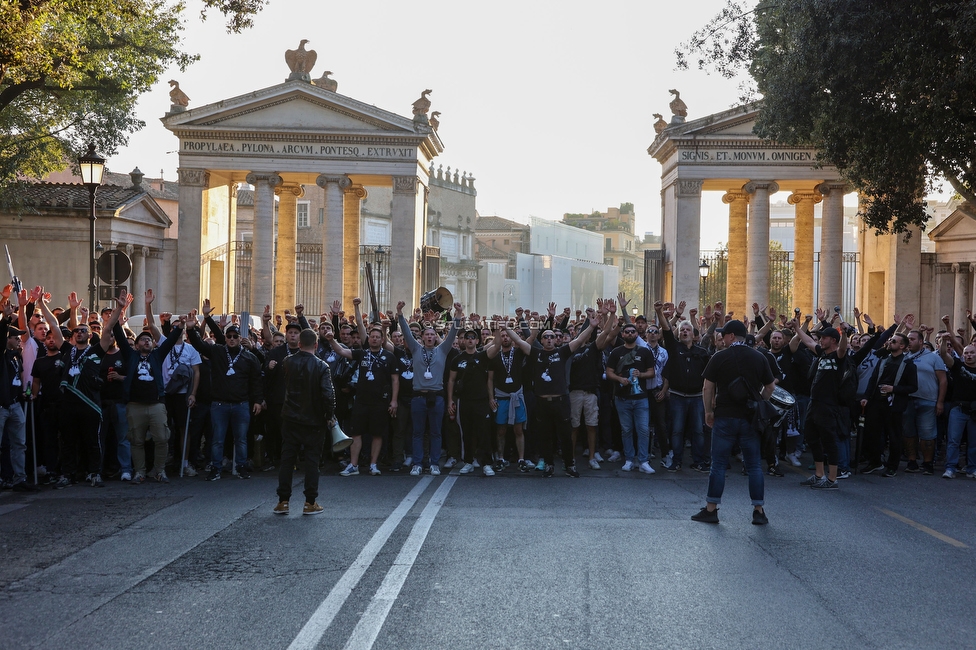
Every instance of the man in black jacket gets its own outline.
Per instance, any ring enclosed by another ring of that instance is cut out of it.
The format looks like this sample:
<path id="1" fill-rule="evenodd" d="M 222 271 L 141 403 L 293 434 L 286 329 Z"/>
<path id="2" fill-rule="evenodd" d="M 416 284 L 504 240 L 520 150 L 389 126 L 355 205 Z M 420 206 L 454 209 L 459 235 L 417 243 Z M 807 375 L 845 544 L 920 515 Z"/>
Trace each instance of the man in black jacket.
<path id="1" fill-rule="evenodd" d="M 861 404 L 865 411 L 866 428 L 863 452 L 869 461 L 860 471 L 865 474 L 884 469 L 882 476 L 888 478 L 895 476 L 901 460 L 903 441 L 903 416 L 911 395 L 918 389 L 916 365 L 903 354 L 908 347 L 908 337 L 896 332 L 888 342 L 889 356 L 880 362 L 875 368 Z M 888 458 L 885 464 L 880 463 L 886 435 L 888 439 Z"/>
<path id="2" fill-rule="evenodd" d="M 315 356 L 317 336 L 312 329 L 301 330 L 299 337 L 300 351 L 283 359 L 281 363 L 285 397 L 281 412 L 282 430 L 282 446 L 277 493 L 280 501 L 272 511 L 276 514 L 288 514 L 292 487 L 293 471 L 299 448 L 304 447 L 304 515 L 314 515 L 323 512 L 322 507 L 316 503 L 319 478 L 318 467 L 319 457 L 325 441 L 328 422 L 334 418 L 335 406 L 335 394 L 328 365 Z"/>

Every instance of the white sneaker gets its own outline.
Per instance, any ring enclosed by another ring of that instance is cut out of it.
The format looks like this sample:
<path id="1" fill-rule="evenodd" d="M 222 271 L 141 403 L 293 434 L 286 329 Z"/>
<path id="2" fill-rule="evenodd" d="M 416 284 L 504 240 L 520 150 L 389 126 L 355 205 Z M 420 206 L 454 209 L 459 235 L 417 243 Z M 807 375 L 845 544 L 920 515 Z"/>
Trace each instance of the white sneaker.
<path id="1" fill-rule="evenodd" d="M 445 469 L 450 469 L 454 467 L 457 463 L 457 460 L 453 457 L 449 457 L 445 463 L 444 466 Z"/>
<path id="2" fill-rule="evenodd" d="M 472 463 L 472 467 L 475 468 L 480 468 L 481 466 L 477 458 L 474 458 Z M 449 461 L 451 460 L 453 459 L 449 459 Z"/>
<path id="3" fill-rule="evenodd" d="M 349 464 L 338 475 L 346 477 L 350 476 L 359 475 L 358 466 Z"/>
<path id="4" fill-rule="evenodd" d="M 418 465 L 414 465 L 411 467 L 410 474 L 412 476 L 420 476 L 422 473 L 422 466 Z"/>
<path id="5" fill-rule="evenodd" d="M 617 451 L 612 451 L 609 456 L 609 457 L 606 462 L 619 462 L 622 458 L 621 454 Z"/>
<path id="6" fill-rule="evenodd" d="M 370 475 L 374 476 L 378 476 L 381 475 L 381 472 L 376 464 L 371 464 L 369 469 Z"/>
<path id="7" fill-rule="evenodd" d="M 666 456 L 662 457 L 661 463 L 661 467 L 666 469 L 670 469 L 672 465 L 673 461 L 673 451 L 670 451 Z"/>
<path id="8" fill-rule="evenodd" d="M 645 462 L 641 463 L 639 467 L 640 472 L 648 474 L 652 474 L 656 473 L 649 463 L 645 461 Z"/>
<path id="9" fill-rule="evenodd" d="M 792 466 L 796 467 L 800 467 L 802 465 L 795 453 L 791 454 L 787 454 L 785 459 L 790 462 Z"/>
<path id="10" fill-rule="evenodd" d="M 598 451 L 596 452 L 595 452 L 592 459 L 598 462 L 604 462 L 604 459 Z"/>
<path id="11" fill-rule="evenodd" d="M 198 474 L 194 467 L 191 465 L 186 465 L 183 469 L 183 475 L 186 477 L 196 477 Z"/>
<path id="12" fill-rule="evenodd" d="M 470 463 L 465 463 L 459 471 L 460 474 L 465 475 L 470 473 L 474 471 L 474 465 Z"/>
<path id="13" fill-rule="evenodd" d="M 623 465 L 621 469 L 628 472 L 632 470 L 634 466 L 633 462 L 632 462 L 628 460 Z"/>
<path id="14" fill-rule="evenodd" d="M 600 470 L 601 468 L 600 463 L 594 458 L 589 460 L 589 465 L 591 469 L 596 470 Z"/>
<path id="15" fill-rule="evenodd" d="M 412 467 L 412 457 L 409 456 L 405 457 L 402 467 L 403 466 L 404 468 L 411 467 Z"/>
<path id="16" fill-rule="evenodd" d="M 123 472 L 120 478 L 121 481 L 131 481 L 132 477 L 131 473 L 127 472 Z"/>
<path id="17" fill-rule="evenodd" d="M 430 468 L 430 474 L 433 476 L 439 476 L 441 473 L 440 468 L 437 464 L 433 464 Z"/>
<path id="18" fill-rule="evenodd" d="M 483 472 L 484 476 L 488 477 L 495 476 L 495 473 L 491 465 L 484 465 L 482 469 L 483 469 Z"/>

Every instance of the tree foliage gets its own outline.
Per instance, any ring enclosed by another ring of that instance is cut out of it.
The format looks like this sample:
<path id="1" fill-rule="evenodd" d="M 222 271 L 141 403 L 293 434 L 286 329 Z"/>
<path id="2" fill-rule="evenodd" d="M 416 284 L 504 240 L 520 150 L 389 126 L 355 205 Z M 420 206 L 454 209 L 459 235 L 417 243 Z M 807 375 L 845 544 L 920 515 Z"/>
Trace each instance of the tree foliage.
<path id="1" fill-rule="evenodd" d="M 763 98 L 756 127 L 757 135 L 788 145 L 816 146 L 822 164 L 831 164 L 867 198 L 861 216 L 879 232 L 900 232 L 925 223 L 924 197 L 935 190 L 941 176 L 964 198 L 976 204 L 976 58 L 976 3 L 972 0 L 758 0 L 730 0 L 725 9 L 677 50 L 679 67 L 687 68 L 692 61 L 701 69 L 712 69 L 728 77 L 747 69 Z"/>
<path id="2" fill-rule="evenodd" d="M 155 0 L 0 0 L 0 186 L 19 177 L 38 177 L 63 168 L 92 142 L 100 153 L 111 155 L 126 143 L 130 134 L 145 125 L 134 113 L 137 97 L 151 88 L 171 64 L 183 69 L 198 57 L 183 52 L 181 38 L 184 3 Z M 251 25 L 251 17 L 267 0 L 203 0 L 203 11 L 215 10 L 227 17 L 227 30 L 235 32 Z"/>

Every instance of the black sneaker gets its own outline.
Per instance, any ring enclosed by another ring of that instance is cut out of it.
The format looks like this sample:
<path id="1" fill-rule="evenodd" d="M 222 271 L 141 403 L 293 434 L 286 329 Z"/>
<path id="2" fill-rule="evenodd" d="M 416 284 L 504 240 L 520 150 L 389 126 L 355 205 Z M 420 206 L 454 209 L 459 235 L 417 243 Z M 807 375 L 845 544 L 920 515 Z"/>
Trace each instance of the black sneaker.
<path id="1" fill-rule="evenodd" d="M 667 468 L 669 472 L 677 472 L 681 470 L 681 463 L 678 463 L 672 462 L 671 466 Z"/>
<path id="2" fill-rule="evenodd" d="M 240 467 L 237 471 L 237 475 L 239 479 L 250 479 L 251 477 L 250 471 L 245 467 Z"/>
<path id="3" fill-rule="evenodd" d="M 890 469 L 885 469 L 885 470 L 881 475 L 882 477 L 887 478 L 895 477 L 897 473 L 895 469 L 892 469 L 888 468 Z"/>
<path id="4" fill-rule="evenodd" d="M 20 492 L 24 492 L 29 493 L 38 492 L 40 488 L 29 483 L 25 480 L 14 484 L 11 488 L 13 491 Z"/>
<path id="5" fill-rule="evenodd" d="M 534 466 L 524 459 L 520 459 L 518 462 L 518 469 L 524 473 L 534 469 Z"/>
<path id="6" fill-rule="evenodd" d="M 206 478 L 207 481 L 215 481 L 220 480 L 221 476 L 221 471 L 217 468 L 212 468 L 210 472 Z"/>
<path id="7" fill-rule="evenodd" d="M 914 460 L 909 460 L 906 467 L 905 471 L 909 473 L 918 473 L 920 470 L 918 463 Z"/>
<path id="8" fill-rule="evenodd" d="M 704 463 L 694 463 L 688 467 L 691 469 L 698 472 L 707 473 L 709 472 L 709 467 Z"/>
<path id="9" fill-rule="evenodd" d="M 921 465 L 921 473 L 924 475 L 934 475 L 934 462 L 923 462 Z"/>
<path id="10" fill-rule="evenodd" d="M 860 473 L 863 474 L 870 474 L 874 472 L 884 470 L 886 466 L 880 463 L 872 463 L 867 464 L 861 468 Z"/>
<path id="11" fill-rule="evenodd" d="M 565 468 L 565 474 L 570 477 L 575 478 L 580 478 L 580 475 L 576 468 L 575 464 Z"/>
<path id="12" fill-rule="evenodd" d="M 767 476 L 780 477 L 784 477 L 785 475 L 778 467 L 774 465 L 769 467 L 767 471 Z"/>
<path id="13" fill-rule="evenodd" d="M 798 484 L 802 486 L 811 487 L 821 480 L 824 477 L 819 477 L 814 474 L 807 479 Z"/>
<path id="14" fill-rule="evenodd" d="M 769 523 L 768 519 L 764 512 L 758 510 L 754 510 L 752 518 L 752 524 L 757 526 L 766 525 Z"/>
<path id="15" fill-rule="evenodd" d="M 706 507 L 702 507 L 699 512 L 691 516 L 691 520 L 699 522 L 717 524 L 719 523 L 717 512 L 718 508 L 714 510 L 710 511 Z"/>
<path id="16" fill-rule="evenodd" d="M 554 465 L 546 464 L 544 468 L 543 474 L 543 478 L 552 478 L 554 474 Z"/>

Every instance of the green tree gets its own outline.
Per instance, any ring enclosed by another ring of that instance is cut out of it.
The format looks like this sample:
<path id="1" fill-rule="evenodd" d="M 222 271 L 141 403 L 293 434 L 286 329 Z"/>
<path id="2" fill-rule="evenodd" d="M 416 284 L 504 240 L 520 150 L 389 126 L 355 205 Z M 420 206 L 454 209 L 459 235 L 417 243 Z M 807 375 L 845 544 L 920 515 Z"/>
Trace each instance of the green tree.
<path id="1" fill-rule="evenodd" d="M 625 202 L 620 204 L 619 211 L 622 214 L 634 214 L 634 204 L 631 202 Z"/>
<path id="2" fill-rule="evenodd" d="M 763 98 L 755 131 L 762 137 L 788 145 L 811 145 L 818 149 L 821 163 L 834 165 L 868 200 L 861 217 L 878 232 L 899 232 L 925 223 L 924 198 L 944 177 L 961 196 L 976 204 L 976 68 L 972 62 L 976 44 L 976 3 L 971 0 L 836 0 L 730 0 L 724 9 L 676 51 L 679 67 L 687 68 L 692 60 L 701 69 L 714 70 L 729 78 L 747 69 Z"/>
<path id="3" fill-rule="evenodd" d="M 181 39 L 185 4 L 159 0 L 0 0 L 0 187 L 19 177 L 39 177 L 67 166 L 92 141 L 100 153 L 111 155 L 127 142 L 129 135 L 145 125 L 133 114 L 138 96 L 151 88 L 171 64 L 183 69 L 198 57 L 183 51 Z M 203 0 L 203 19 L 208 9 L 221 12 L 227 19 L 227 30 L 235 33 L 251 25 L 252 17 L 267 0 Z"/>

